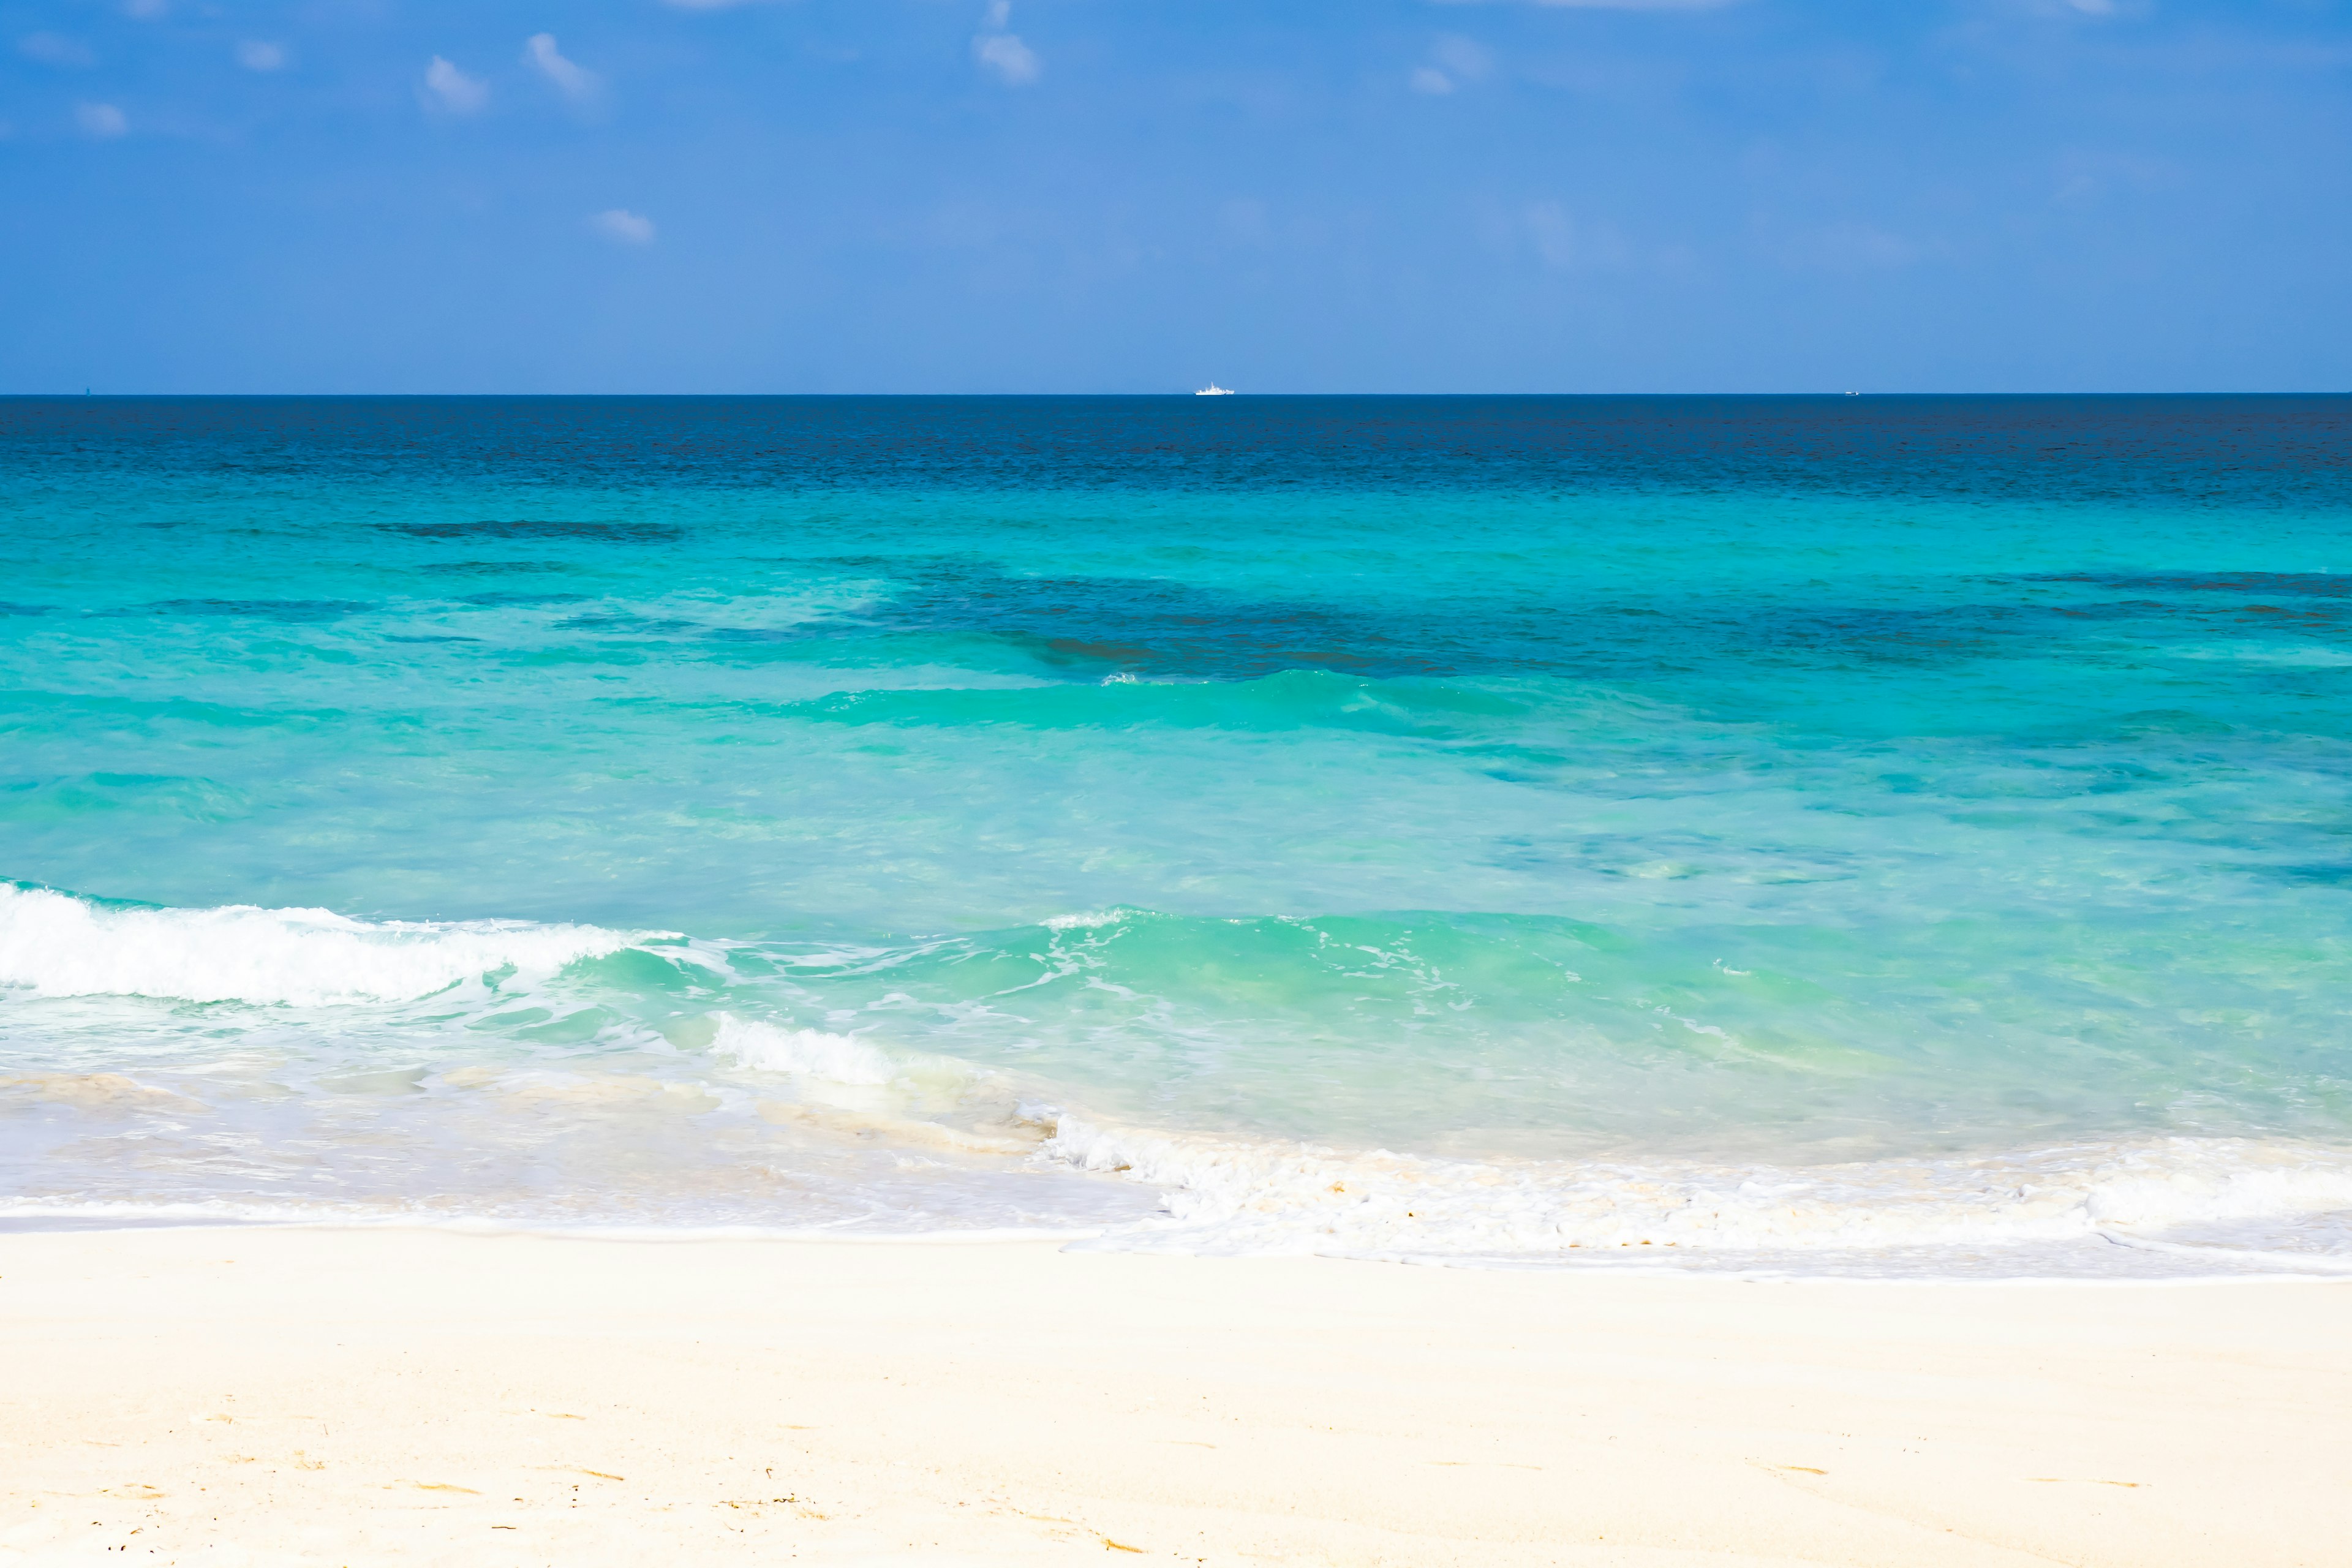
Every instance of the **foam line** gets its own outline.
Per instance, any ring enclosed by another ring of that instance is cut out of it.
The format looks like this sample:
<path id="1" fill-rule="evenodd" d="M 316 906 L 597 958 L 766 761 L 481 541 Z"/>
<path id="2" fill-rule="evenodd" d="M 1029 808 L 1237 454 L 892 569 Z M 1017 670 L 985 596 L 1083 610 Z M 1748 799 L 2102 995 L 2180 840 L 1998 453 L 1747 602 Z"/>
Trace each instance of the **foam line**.
<path id="1" fill-rule="evenodd" d="M 1062 1114 L 1042 1150 L 1046 1157 L 1084 1170 L 1114 1173 L 1164 1190 L 1172 1225 L 1153 1239 L 1212 1252 L 1322 1252 L 1365 1256 L 1559 1258 L 1591 1251 L 1835 1252 L 1988 1247 L 2153 1236 L 2177 1227 L 2352 1211 L 2352 1154 L 2313 1145 L 2172 1137 L 1985 1159 L 1873 1163 L 1834 1167 L 1728 1169 L 1565 1162 L 1474 1163 L 1373 1152 L 1346 1153 L 1303 1144 L 1173 1135 L 1102 1125 Z"/>
<path id="2" fill-rule="evenodd" d="M 514 921 L 450 922 L 364 921 L 319 909 L 267 909 L 245 905 L 189 909 L 115 906 L 43 888 L 0 883 L 0 985 L 46 996 L 130 995 L 196 1001 L 312 1005 L 406 1001 L 434 994 L 467 980 L 510 969 L 523 975 L 550 974 L 571 963 L 625 948 L 640 937 L 583 925 L 547 925 Z"/>

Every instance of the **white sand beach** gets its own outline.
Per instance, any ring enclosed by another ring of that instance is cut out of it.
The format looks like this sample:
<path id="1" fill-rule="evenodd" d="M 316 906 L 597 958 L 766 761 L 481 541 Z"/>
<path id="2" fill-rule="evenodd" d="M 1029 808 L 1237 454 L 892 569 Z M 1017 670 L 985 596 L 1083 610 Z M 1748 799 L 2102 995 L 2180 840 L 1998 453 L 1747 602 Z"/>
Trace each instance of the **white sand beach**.
<path id="1" fill-rule="evenodd" d="M 1347 1564 L 2318 1564 L 2340 1563 L 2352 1530 L 2352 1285 L 2259 1282 L 2146 1285 L 1805 1283 L 1065 1252 L 1047 1243 L 893 1244 L 578 1240 L 396 1230 L 173 1229 L 0 1236 L 0 1563 L 633 1563 L 733 1561 L 1005 1565 L 1127 1560 Z"/>

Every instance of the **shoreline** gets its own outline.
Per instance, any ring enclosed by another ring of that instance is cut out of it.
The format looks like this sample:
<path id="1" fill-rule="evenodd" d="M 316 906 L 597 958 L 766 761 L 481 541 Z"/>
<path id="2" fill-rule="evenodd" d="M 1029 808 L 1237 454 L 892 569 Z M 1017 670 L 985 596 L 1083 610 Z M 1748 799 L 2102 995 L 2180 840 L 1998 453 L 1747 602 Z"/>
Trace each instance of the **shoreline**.
<path id="1" fill-rule="evenodd" d="M 2352 1259 L 2320 1253 L 2307 1268 L 2133 1274 L 2021 1270 L 2015 1272 L 1808 1270 L 1786 1253 L 1769 1262 L 1603 1261 L 1610 1253 L 1597 1248 L 1580 1258 L 1565 1255 L 1382 1254 L 1337 1250 L 1232 1250 L 1171 1245 L 1091 1245 L 1137 1234 L 1108 1228 L 947 1228 L 925 1231 L 763 1228 L 740 1226 L 541 1226 L 466 1215 L 437 1221 L 405 1215 L 379 1217 L 0 1215 L 0 1243 L 14 1237 L 132 1235 L 189 1231 L 446 1235 L 463 1237 L 657 1246 L 730 1245 L 887 1247 L 1035 1246 L 1076 1253 L 1228 1261 L 1307 1261 L 1469 1271 L 1668 1279 L 1717 1279 L 1748 1283 L 1959 1287 L 2126 1288 L 2268 1284 L 2352 1284 Z M 2147 1258 L 2182 1256 L 2176 1250 L 2095 1234 L 2123 1255 Z M 2195 1249 L 2193 1257 L 2244 1263 L 2266 1256 L 2214 1247 Z M 1693 1249 L 1685 1257 L 1726 1259 L 1729 1250 Z M 1839 1256 L 1853 1261 L 1873 1256 L 1859 1249 Z"/>
<path id="2" fill-rule="evenodd" d="M 121 1547 L 149 1562 L 603 1562 L 747 1547 L 817 1563 L 1015 1564 L 1132 1554 L 1195 1563 L 2324 1563 L 2352 1528 L 2336 1464 L 2352 1401 L 2352 1297 L 2275 1287 L 2323 1279 L 2061 1280 L 1783 1279 L 1616 1269 L 1414 1268 L 1320 1258 L 1226 1258 L 1077 1250 L 1038 1240 L 641 1240 L 387 1226 L 184 1226 L 0 1234 L 0 1564 L 68 1563 Z"/>

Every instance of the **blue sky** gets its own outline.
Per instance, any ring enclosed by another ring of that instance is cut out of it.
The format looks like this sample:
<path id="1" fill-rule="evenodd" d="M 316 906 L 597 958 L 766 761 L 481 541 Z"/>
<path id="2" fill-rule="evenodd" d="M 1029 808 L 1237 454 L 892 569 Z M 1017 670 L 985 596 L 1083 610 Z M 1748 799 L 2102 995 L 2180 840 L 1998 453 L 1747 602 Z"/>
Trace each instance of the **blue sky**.
<path id="1" fill-rule="evenodd" d="M 1250 391 L 2308 390 L 2352 388 L 2352 0 L 1738 0 L 1719 5 L 1328 0 L 614 0 L 595 5 L 376 0 L 0 0 L 0 390 L 136 392 L 1111 392 L 1182 390 L 1212 378 Z"/>

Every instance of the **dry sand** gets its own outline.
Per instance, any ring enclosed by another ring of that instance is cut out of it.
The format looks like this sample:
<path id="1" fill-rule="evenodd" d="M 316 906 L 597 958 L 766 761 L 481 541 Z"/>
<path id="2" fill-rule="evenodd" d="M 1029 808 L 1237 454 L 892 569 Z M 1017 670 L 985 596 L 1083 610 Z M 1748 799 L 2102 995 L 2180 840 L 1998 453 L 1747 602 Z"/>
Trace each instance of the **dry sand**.
<path id="1" fill-rule="evenodd" d="M 1884 1285 L 1430 1269 L 1320 1260 L 1227 1260 L 1057 1252 L 1052 1246 L 579 1241 L 406 1231 L 166 1230 L 0 1237 L 0 1563 L 1370 1563 L 2342 1564 L 2352 1561 L 2352 1286 L 2246 1283 L 2187 1286 Z"/>

